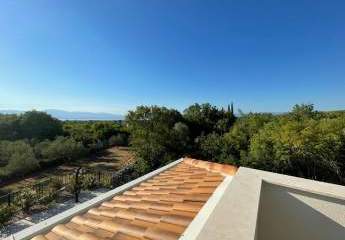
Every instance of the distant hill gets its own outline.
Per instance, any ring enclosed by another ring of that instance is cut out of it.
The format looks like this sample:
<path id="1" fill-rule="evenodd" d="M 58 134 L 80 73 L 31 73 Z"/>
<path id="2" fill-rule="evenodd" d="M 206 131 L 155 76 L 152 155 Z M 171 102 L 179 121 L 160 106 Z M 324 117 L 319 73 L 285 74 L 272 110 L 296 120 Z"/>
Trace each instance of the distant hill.
<path id="1" fill-rule="evenodd" d="M 48 109 L 46 110 L 42 110 L 42 111 L 47 113 L 58 119 L 63 120 L 85 120 L 83 121 L 90 120 L 123 120 L 124 116 L 119 114 L 103 113 L 87 112 L 83 112 L 67 111 L 55 109 Z M 19 114 L 24 112 L 26 111 L 10 110 L 0 110 L 0 113 L 7 114 Z"/>

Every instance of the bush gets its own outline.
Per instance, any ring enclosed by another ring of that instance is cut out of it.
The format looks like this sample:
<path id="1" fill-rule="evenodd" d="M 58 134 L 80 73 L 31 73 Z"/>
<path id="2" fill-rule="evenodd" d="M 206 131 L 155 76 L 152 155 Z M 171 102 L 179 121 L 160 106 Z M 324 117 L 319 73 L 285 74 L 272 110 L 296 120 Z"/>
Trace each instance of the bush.
<path id="1" fill-rule="evenodd" d="M 59 194 L 59 192 L 63 187 L 64 186 L 61 180 L 57 177 L 51 179 L 47 187 L 48 187 L 48 191 L 46 196 L 44 196 L 41 200 L 40 198 L 40 203 L 43 204 L 47 204 L 52 202 L 55 201 Z"/>
<path id="2" fill-rule="evenodd" d="M 82 177 L 83 178 L 82 174 L 79 174 L 78 178 L 78 182 L 76 182 L 74 177 L 70 180 L 66 186 L 66 191 L 74 195 L 78 194 L 78 196 L 83 188 L 83 184 L 82 179 L 83 181 Z"/>
<path id="3" fill-rule="evenodd" d="M 4 226 L 13 216 L 15 211 L 14 212 L 14 208 L 11 206 L 4 205 L 0 205 L 0 227 Z"/>
<path id="4" fill-rule="evenodd" d="M 57 163 L 70 162 L 74 160 L 80 159 L 82 157 L 86 155 L 87 151 L 85 147 L 84 147 L 82 143 L 78 142 L 72 138 L 66 137 L 59 137 L 52 141 L 45 141 L 40 143 L 36 145 L 35 150 L 36 154 L 42 158 L 43 164 L 48 163 Z"/>
<path id="5" fill-rule="evenodd" d="M 16 195 L 15 204 L 16 205 L 22 209 L 24 213 L 29 213 L 32 207 L 36 204 L 38 200 L 36 191 L 33 190 L 29 188 L 26 188 L 21 191 L 17 197 Z"/>
<path id="6" fill-rule="evenodd" d="M 8 142 L 1 150 L 0 156 L 8 162 L 4 169 L 4 173 L 8 176 L 22 176 L 39 168 L 39 165 L 32 148 L 29 144 L 23 141 L 17 141 L 13 142 Z"/>
<path id="7" fill-rule="evenodd" d="M 345 118 L 338 118 L 336 119 L 326 119 L 316 120 L 312 119 L 294 120 L 283 119 L 267 125 L 257 134 L 253 138 L 251 142 L 249 155 L 247 165 L 261 169 L 324 181 L 344 183 L 344 177 L 343 173 L 345 158 L 344 148 L 345 146 Z"/>
<path id="8" fill-rule="evenodd" d="M 151 168 L 148 162 L 142 159 L 140 159 L 136 161 L 134 165 L 134 171 L 139 174 L 137 175 L 142 175 L 148 173 L 151 169 Z"/>
<path id="9" fill-rule="evenodd" d="M 95 153 L 99 152 L 103 150 L 105 146 L 104 142 L 99 140 L 100 141 L 98 141 L 94 143 L 89 144 L 88 147 L 90 150 L 90 152 Z"/>
<path id="10" fill-rule="evenodd" d="M 108 141 L 110 137 L 119 133 L 124 132 L 123 128 L 120 124 L 113 121 L 66 121 L 63 126 L 65 135 L 72 137 L 78 141 L 83 143 L 84 146 L 89 146 L 90 144 L 94 144 L 99 141 L 104 142 Z"/>
<path id="11" fill-rule="evenodd" d="M 60 190 L 63 186 L 63 183 L 60 178 L 56 177 L 54 178 L 52 178 L 48 185 L 49 190 L 52 192 L 56 192 Z"/>
<path id="12" fill-rule="evenodd" d="M 118 134 L 113 136 L 109 138 L 108 143 L 111 146 L 127 146 L 128 144 L 128 138 L 127 134 L 120 133 Z"/>
<path id="13" fill-rule="evenodd" d="M 87 190 L 91 190 L 96 188 L 97 186 L 97 180 L 95 176 L 90 174 L 85 174 L 80 177 L 81 187 L 82 189 Z"/>

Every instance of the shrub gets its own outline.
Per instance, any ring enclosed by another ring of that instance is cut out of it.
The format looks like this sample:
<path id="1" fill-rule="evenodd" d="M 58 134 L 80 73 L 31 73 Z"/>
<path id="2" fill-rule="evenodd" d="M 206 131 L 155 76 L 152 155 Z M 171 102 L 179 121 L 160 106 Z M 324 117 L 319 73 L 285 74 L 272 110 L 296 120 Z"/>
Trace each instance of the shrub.
<path id="1" fill-rule="evenodd" d="M 345 139 L 345 118 L 338 118 L 336 119 L 322 119 L 317 121 L 313 119 L 295 120 L 284 120 L 273 122 L 267 125 L 257 134 L 253 138 L 251 142 L 248 163 L 251 166 L 265 170 L 294 175 L 323 181 L 338 182 L 344 182 L 343 170 L 345 157 L 344 153 Z"/>
<path id="2" fill-rule="evenodd" d="M 81 182 L 81 186 L 82 184 L 81 188 L 85 190 L 91 190 L 96 188 L 97 186 L 97 181 L 95 176 L 89 174 L 85 174 L 87 175 L 82 176 L 80 180 Z"/>
<path id="3" fill-rule="evenodd" d="M 15 201 L 15 205 L 16 205 L 22 209 L 24 213 L 29 213 L 32 207 L 36 204 L 38 200 L 36 191 L 33 190 L 29 188 L 25 188 L 27 189 L 22 190 L 16 198 Z"/>
<path id="4" fill-rule="evenodd" d="M 8 160 L 8 164 L 6 166 L 4 171 L 5 171 L 8 176 L 18 175 L 21 176 L 33 171 L 39 168 L 39 165 L 37 160 L 35 157 L 32 147 L 27 143 L 23 141 L 17 141 L 9 143 L 8 143 L 6 148 L 4 149 L 3 150 L 1 155 L 5 157 L 4 158 Z"/>
<path id="5" fill-rule="evenodd" d="M 74 160 L 79 159 L 86 155 L 87 151 L 82 143 L 78 142 L 72 138 L 66 137 L 59 137 L 52 141 L 45 141 L 40 143 L 36 145 L 35 150 L 36 154 L 43 159 L 43 163 L 55 163 L 70 162 Z"/>
<path id="6" fill-rule="evenodd" d="M 148 173 L 151 169 L 150 164 L 146 161 L 143 159 L 139 159 L 135 162 L 134 167 L 134 171 L 140 175 Z"/>
<path id="7" fill-rule="evenodd" d="M 89 148 L 91 152 L 96 153 L 102 151 L 104 149 L 105 145 L 103 141 L 98 140 L 97 142 L 89 144 L 88 147 Z"/>
<path id="8" fill-rule="evenodd" d="M 74 195 L 79 194 L 81 191 L 83 187 L 82 181 L 82 177 L 80 175 L 77 183 L 74 178 L 70 181 L 69 182 L 66 186 L 66 191 Z"/>
<path id="9" fill-rule="evenodd" d="M 48 204 L 54 201 L 55 201 L 58 196 L 59 192 L 63 187 L 64 186 L 61 180 L 57 177 L 51 179 L 47 187 L 48 187 L 48 189 L 47 193 L 43 198 L 39 199 L 40 204 Z"/>
<path id="10" fill-rule="evenodd" d="M 0 227 L 4 226 L 12 217 L 14 213 L 14 208 L 11 206 L 4 205 L 0 205 Z"/>
<path id="11" fill-rule="evenodd" d="M 52 178 L 48 185 L 49 190 L 52 192 L 56 192 L 60 190 L 63 186 L 63 184 L 60 178 L 56 177 L 54 178 Z"/>
<path id="12" fill-rule="evenodd" d="M 108 143 L 111 146 L 127 146 L 128 144 L 128 138 L 126 134 L 120 133 L 118 134 L 113 136 L 109 138 Z"/>

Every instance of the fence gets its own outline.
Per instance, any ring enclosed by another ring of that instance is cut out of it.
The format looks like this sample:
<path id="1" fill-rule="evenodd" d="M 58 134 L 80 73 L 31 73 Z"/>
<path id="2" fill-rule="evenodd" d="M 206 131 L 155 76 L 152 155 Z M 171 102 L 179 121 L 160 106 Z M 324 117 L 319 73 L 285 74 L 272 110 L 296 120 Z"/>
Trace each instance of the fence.
<path id="1" fill-rule="evenodd" d="M 78 195 L 81 189 L 90 189 L 99 187 L 108 188 L 114 188 L 123 184 L 133 179 L 139 177 L 134 170 L 133 166 L 130 165 L 116 172 L 104 171 L 89 171 L 81 169 L 72 174 L 69 174 L 58 176 L 53 177 L 25 187 L 18 191 L 8 193 L 0 196 L 0 205 L 7 205 L 9 206 L 17 204 L 21 199 L 24 191 L 33 190 L 34 194 L 35 194 L 34 199 L 40 199 L 44 198 L 50 194 L 52 190 L 51 185 L 54 181 L 61 184 L 61 188 L 58 189 L 58 191 L 66 190 L 66 186 L 72 186 L 79 189 L 79 191 L 77 190 L 72 191 L 76 198 L 76 201 L 78 201 Z"/>

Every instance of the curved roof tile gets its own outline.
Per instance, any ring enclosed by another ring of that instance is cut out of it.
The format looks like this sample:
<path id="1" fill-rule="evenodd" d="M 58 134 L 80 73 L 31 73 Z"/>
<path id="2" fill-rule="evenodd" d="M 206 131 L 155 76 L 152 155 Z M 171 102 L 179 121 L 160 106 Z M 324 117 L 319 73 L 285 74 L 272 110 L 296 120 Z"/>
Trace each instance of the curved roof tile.
<path id="1" fill-rule="evenodd" d="M 57 225 L 51 229 L 48 233 L 36 236 L 33 240 L 104 240 L 108 239 L 129 240 L 175 240 L 179 238 L 190 223 L 218 186 L 223 180 L 226 175 L 235 175 L 237 168 L 233 166 L 198 160 L 189 158 L 185 158 L 182 162 L 171 168 L 141 183 L 137 186 L 119 195 L 115 196 L 109 201 L 105 201 L 97 207 L 89 210 L 85 213 L 74 217 L 67 223 Z"/>

